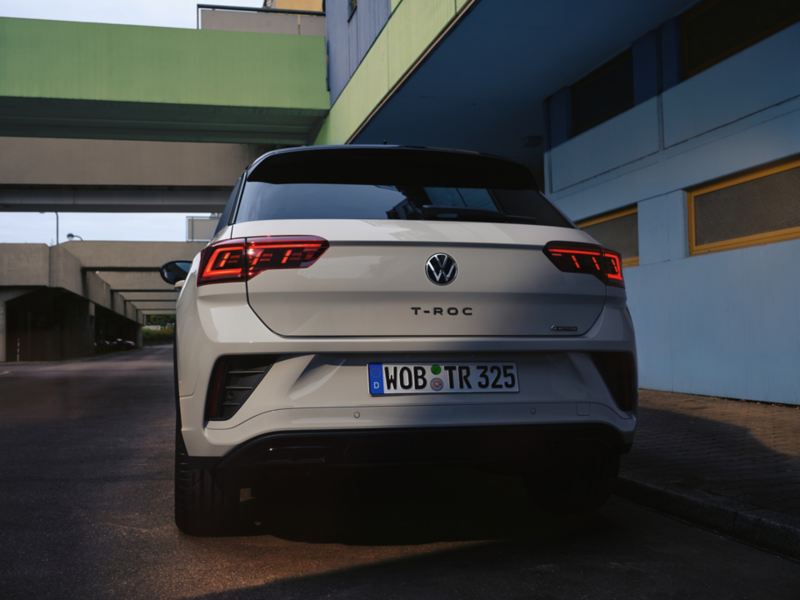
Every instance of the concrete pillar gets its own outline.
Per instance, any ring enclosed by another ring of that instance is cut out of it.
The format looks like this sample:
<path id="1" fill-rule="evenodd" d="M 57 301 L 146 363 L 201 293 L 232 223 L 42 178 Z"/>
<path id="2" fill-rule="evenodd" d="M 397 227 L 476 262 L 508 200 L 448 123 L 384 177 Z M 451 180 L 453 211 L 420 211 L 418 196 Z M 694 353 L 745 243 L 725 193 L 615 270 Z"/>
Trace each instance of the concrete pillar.
<path id="1" fill-rule="evenodd" d="M 6 315 L 5 306 L 6 302 L 4 300 L 0 300 L 0 362 L 6 362 Z"/>
<path id="2" fill-rule="evenodd" d="M 6 290 L 0 290 L 0 363 L 9 360 L 6 352 L 7 344 L 7 340 L 6 336 L 7 330 L 6 307 L 6 302 L 27 292 L 29 290 L 19 289 L 10 289 Z"/>
<path id="3" fill-rule="evenodd" d="M 93 353 L 93 345 L 94 331 L 90 308 L 91 302 L 81 297 L 70 294 L 65 294 L 57 300 L 57 315 L 59 335 L 59 359 L 83 357 Z"/>

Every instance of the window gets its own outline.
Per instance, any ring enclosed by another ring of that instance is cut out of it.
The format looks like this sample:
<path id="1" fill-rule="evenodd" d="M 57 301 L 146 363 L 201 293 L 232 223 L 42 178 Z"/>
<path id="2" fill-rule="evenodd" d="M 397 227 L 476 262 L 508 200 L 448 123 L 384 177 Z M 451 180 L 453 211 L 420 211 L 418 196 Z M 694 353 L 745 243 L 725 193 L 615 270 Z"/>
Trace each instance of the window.
<path id="1" fill-rule="evenodd" d="M 270 219 L 389 219 L 494 222 L 573 227 L 537 190 L 535 178 L 527 167 L 499 158 L 468 152 L 454 152 L 386 146 L 346 146 L 339 148 L 319 147 L 270 153 L 249 171 L 239 203 L 236 222 Z"/>
<path id="2" fill-rule="evenodd" d="M 576 224 L 606 247 L 620 252 L 623 258 L 623 266 L 635 266 L 639 264 L 638 235 L 638 218 L 637 210 L 635 206 L 581 221 Z"/>
<path id="3" fill-rule="evenodd" d="M 683 78 L 688 78 L 753 44 L 800 20 L 800 2 L 796 0 L 761 0 L 757 2 L 750 0 L 707 0 L 698 4 L 683 14 L 680 18 L 681 25 Z"/>
<path id="4" fill-rule="evenodd" d="M 569 223 L 536 190 L 527 190 L 401 185 L 342 184 L 332 183 L 287 183 L 279 184 L 255 181 L 248 181 L 245 185 L 236 219 L 236 223 L 272 219 L 350 219 L 383 220 L 388 219 L 499 222 L 569 227 Z"/>
<path id="5" fill-rule="evenodd" d="M 576 135 L 593 127 L 633 107 L 634 101 L 632 50 L 627 50 L 595 70 L 581 80 L 570 86 L 572 115 L 571 135 Z"/>
<path id="6" fill-rule="evenodd" d="M 691 255 L 786 240 L 800 237 L 800 159 L 786 163 L 761 169 L 688 191 L 689 240 Z"/>

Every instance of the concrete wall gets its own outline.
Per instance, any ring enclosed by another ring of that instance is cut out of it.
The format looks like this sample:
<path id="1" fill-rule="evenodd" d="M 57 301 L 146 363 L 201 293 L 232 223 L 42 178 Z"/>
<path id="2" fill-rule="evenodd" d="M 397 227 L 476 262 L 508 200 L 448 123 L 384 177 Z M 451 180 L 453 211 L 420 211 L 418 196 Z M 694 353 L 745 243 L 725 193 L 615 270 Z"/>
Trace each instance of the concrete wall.
<path id="1" fill-rule="evenodd" d="M 135 242 L 117 241 L 113 242 L 101 241 L 75 241 L 63 243 L 59 247 L 77 258 L 85 268 L 108 267 L 130 268 L 135 267 L 158 267 L 170 260 L 191 260 L 206 244 L 202 242 Z"/>
<path id="2" fill-rule="evenodd" d="M 0 137 L 0 185 L 36 185 L 125 186 L 231 187 L 242 170 L 262 152 L 262 148 L 254 145 L 205 143 L 8 137 Z"/>
<path id="3" fill-rule="evenodd" d="M 271 34 L 7 18 L 0 18 L 0 135 L 80 138 L 139 139 L 278 144 L 303 143 L 310 139 L 330 106 L 325 81 L 325 42 L 323 36 Z"/>
<path id="4" fill-rule="evenodd" d="M 210 217 L 194 217 L 190 216 L 186 217 L 186 240 L 192 242 L 198 241 L 207 242 L 211 240 L 219 222 L 219 216 L 213 215 Z"/>
<path id="5" fill-rule="evenodd" d="M 44 244 L 7 244 L 0 244 L 0 287 L 9 286 L 48 286 L 50 281 L 49 256 L 49 247 Z"/>
<path id="6" fill-rule="evenodd" d="M 797 308 L 800 304 L 800 239 L 696 256 L 688 255 L 686 189 L 733 173 L 800 154 L 800 73 L 795 62 L 800 48 L 800 23 L 665 91 L 662 95 L 554 148 L 547 156 L 547 187 L 554 202 L 575 220 L 636 203 L 639 208 L 640 266 L 626 269 L 629 303 L 637 331 L 641 386 L 652 388 L 796 404 L 800 404 L 800 313 Z"/>
<path id="7" fill-rule="evenodd" d="M 50 266 L 49 287 L 64 289 L 78 295 L 84 295 L 85 291 L 84 280 L 81 268 L 81 261 L 73 254 L 68 251 L 65 245 L 51 246 L 49 252 L 50 256 L 49 261 Z"/>

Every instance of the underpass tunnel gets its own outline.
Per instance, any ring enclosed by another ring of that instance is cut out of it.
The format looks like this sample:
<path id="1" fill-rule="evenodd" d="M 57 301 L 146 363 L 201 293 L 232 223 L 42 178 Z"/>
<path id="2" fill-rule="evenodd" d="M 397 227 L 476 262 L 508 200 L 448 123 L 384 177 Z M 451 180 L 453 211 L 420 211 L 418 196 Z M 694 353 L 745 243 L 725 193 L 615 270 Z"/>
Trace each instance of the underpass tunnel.
<path id="1" fill-rule="evenodd" d="M 174 315 L 178 289 L 162 281 L 159 274 L 160 265 L 171 260 L 191 260 L 205 242 L 89 241 L 68 241 L 48 248 L 45 244 L 23 243 L 0 243 L 0 362 L 59 360 L 82 357 L 117 350 L 128 350 L 143 344 L 142 327 L 146 325 L 150 315 Z"/>

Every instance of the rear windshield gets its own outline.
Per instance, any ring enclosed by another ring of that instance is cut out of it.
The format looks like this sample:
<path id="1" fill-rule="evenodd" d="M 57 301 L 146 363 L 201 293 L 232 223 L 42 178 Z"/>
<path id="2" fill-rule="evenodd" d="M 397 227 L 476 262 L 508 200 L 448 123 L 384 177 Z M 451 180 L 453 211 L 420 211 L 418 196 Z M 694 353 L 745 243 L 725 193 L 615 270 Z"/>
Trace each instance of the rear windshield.
<path id="1" fill-rule="evenodd" d="M 258 220 L 283 219 L 359 219 L 382 220 L 388 219 L 499 222 L 571 227 L 570 223 L 537 191 L 530 189 L 497 189 L 478 187 L 458 187 L 411 185 L 381 185 L 342 183 L 272 183 L 257 181 L 249 181 L 245 184 L 235 222 L 239 223 Z"/>
<path id="2" fill-rule="evenodd" d="M 536 190 L 536 182 L 529 169 L 512 161 L 474 153 L 406 147 L 375 146 L 317 147 L 266 155 L 247 174 L 235 222 L 276 219 L 441 220 L 519 223 L 571 227 L 570 223 Z"/>

